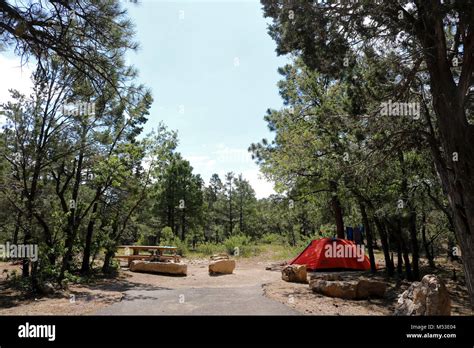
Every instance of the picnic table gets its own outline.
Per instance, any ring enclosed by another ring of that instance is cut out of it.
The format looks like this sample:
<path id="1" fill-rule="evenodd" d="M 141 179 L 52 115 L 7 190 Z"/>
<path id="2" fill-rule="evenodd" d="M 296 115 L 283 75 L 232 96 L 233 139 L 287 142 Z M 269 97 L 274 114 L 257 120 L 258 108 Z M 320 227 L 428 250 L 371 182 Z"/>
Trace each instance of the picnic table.
<path id="1" fill-rule="evenodd" d="M 168 261 L 172 260 L 175 262 L 179 262 L 181 258 L 177 254 L 177 247 L 171 246 L 153 246 L 131 245 L 122 245 L 117 247 L 118 249 L 131 250 L 133 255 L 116 255 L 115 258 L 124 260 L 128 261 L 128 266 L 133 260 L 162 261 Z M 148 254 L 140 254 L 141 251 L 148 252 Z"/>

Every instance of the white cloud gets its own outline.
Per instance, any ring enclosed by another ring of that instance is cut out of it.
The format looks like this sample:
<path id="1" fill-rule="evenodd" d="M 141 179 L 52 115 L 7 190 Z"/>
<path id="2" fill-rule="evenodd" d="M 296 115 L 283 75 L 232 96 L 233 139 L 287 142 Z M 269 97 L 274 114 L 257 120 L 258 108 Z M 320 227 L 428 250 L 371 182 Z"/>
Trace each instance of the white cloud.
<path id="1" fill-rule="evenodd" d="M 257 198 L 263 198 L 275 193 L 272 183 L 266 180 L 260 172 L 257 165 L 251 160 L 251 156 L 246 150 L 238 148 L 232 148 L 222 144 L 218 144 L 215 151 L 207 151 L 210 146 L 205 146 L 206 150 L 206 154 L 183 155 L 191 164 L 194 169 L 194 173 L 199 173 L 207 185 L 212 174 L 217 173 L 223 181 L 227 172 L 234 172 L 235 175 L 242 174 L 244 179 L 248 180 L 255 191 Z"/>
<path id="2" fill-rule="evenodd" d="M 248 180 L 251 185 L 255 191 L 257 198 L 265 198 L 275 193 L 272 182 L 267 181 L 263 176 L 258 169 L 247 170 L 242 172 L 243 177 Z"/>
<path id="3" fill-rule="evenodd" d="M 16 89 L 23 93 L 27 94 L 31 92 L 32 88 L 32 82 L 30 78 L 32 73 L 31 68 L 27 65 L 21 66 L 21 62 L 19 58 L 8 58 L 0 54 L 0 101 L 3 102 L 10 100 L 10 96 L 9 89 Z"/>
<path id="4" fill-rule="evenodd" d="M 12 100 L 8 89 L 15 89 L 25 94 L 29 94 L 32 89 L 31 75 L 32 71 L 29 66 L 25 65 L 22 68 L 20 58 L 8 58 L 0 54 L 0 103 L 4 103 Z M 0 115 L 0 128 L 5 122 L 4 116 Z"/>
<path id="5" fill-rule="evenodd" d="M 240 148 L 233 148 L 229 147 L 224 144 L 218 144 L 216 149 L 213 154 L 217 161 L 221 163 L 229 164 L 229 163 L 242 165 L 243 164 L 252 164 L 253 162 L 251 155 L 246 149 Z"/>
<path id="6" fill-rule="evenodd" d="M 191 164 L 191 166 L 199 171 L 210 171 L 214 170 L 215 165 L 216 161 L 212 159 L 208 156 L 202 155 L 192 155 L 190 156 L 186 156 L 186 158 Z"/>

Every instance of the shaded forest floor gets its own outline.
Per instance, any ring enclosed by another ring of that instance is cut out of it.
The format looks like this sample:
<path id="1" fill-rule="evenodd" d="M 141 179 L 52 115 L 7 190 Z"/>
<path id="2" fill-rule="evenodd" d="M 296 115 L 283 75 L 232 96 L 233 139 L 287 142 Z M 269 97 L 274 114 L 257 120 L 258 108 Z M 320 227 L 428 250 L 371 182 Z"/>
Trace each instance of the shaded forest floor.
<path id="1" fill-rule="evenodd" d="M 268 298 L 281 303 L 304 315 L 391 315 L 398 296 L 411 284 L 404 280 L 386 279 L 381 272 L 373 277 L 388 282 L 387 298 L 353 301 L 327 297 L 313 293 L 307 284 L 288 283 L 281 280 L 281 267 L 277 266 L 283 251 L 279 248 L 265 246 L 260 255 L 246 258 L 238 258 L 234 274 L 212 277 L 208 275 L 208 258 L 192 255 L 183 261 L 188 264 L 188 277 L 178 277 L 130 272 L 123 268 L 115 278 L 101 278 L 93 279 L 86 284 L 71 284 L 67 290 L 48 297 L 29 297 L 19 290 L 9 286 L 4 270 L 20 269 L 18 265 L 0 262 L 0 315 L 82 315 L 93 314 L 106 307 L 123 300 L 126 291 L 139 289 L 150 290 L 189 289 L 198 288 L 232 288 L 261 286 L 262 294 Z M 423 259 L 421 264 L 423 274 L 434 273 L 442 277 L 446 284 L 451 295 L 453 315 L 472 315 L 473 313 L 469 308 L 469 301 L 467 291 L 463 283 L 461 265 L 441 259 L 436 260 L 438 268 L 434 270 L 429 269 Z M 377 263 L 383 268 L 382 255 L 377 255 Z M 452 279 L 453 269 L 456 270 L 457 280 Z M 351 273 L 348 277 L 358 277 L 361 273 Z M 231 307 L 228 312 L 221 314 L 232 314 Z"/>

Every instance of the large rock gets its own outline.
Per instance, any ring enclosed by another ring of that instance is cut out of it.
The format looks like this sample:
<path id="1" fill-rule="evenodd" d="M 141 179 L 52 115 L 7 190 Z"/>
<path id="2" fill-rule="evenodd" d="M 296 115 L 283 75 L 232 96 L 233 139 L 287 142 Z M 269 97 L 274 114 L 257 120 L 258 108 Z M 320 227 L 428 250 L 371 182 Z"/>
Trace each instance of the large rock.
<path id="1" fill-rule="evenodd" d="M 346 299 L 357 299 L 357 282 L 353 281 L 331 281 L 320 279 L 313 279 L 310 283 L 310 287 L 312 291 L 326 296 L 332 297 L 336 297 Z"/>
<path id="2" fill-rule="evenodd" d="M 384 298 L 387 286 L 384 282 L 365 279 L 359 279 L 357 286 L 357 298 L 359 299 L 372 298 L 370 297 Z"/>
<path id="3" fill-rule="evenodd" d="M 236 265 L 235 260 L 221 259 L 222 260 L 212 261 L 209 265 L 209 272 L 211 275 L 218 274 L 232 274 L 234 270 Z"/>
<path id="4" fill-rule="evenodd" d="M 185 264 L 166 262 L 154 262 L 135 260 L 130 263 L 130 271 L 137 272 L 161 273 L 165 274 L 182 275 L 187 276 L 187 265 Z"/>
<path id="5" fill-rule="evenodd" d="M 342 275 L 338 273 L 312 273 L 310 277 L 310 281 L 313 280 L 319 279 L 320 280 L 325 280 L 330 281 L 341 280 L 342 282 L 343 278 Z"/>
<path id="6" fill-rule="evenodd" d="M 288 265 L 282 269 L 282 278 L 283 280 L 288 282 L 307 283 L 307 273 L 306 266 L 304 265 Z"/>
<path id="7" fill-rule="evenodd" d="M 365 299 L 375 297 L 384 297 L 386 289 L 386 284 L 382 282 L 366 279 L 346 281 L 338 280 L 329 280 L 317 278 L 312 278 L 310 282 L 310 287 L 312 291 L 326 296 L 347 299 Z"/>
<path id="8" fill-rule="evenodd" d="M 423 316 L 446 315 L 451 315 L 451 303 L 447 289 L 445 285 L 441 279 L 435 275 L 425 275 L 421 282 L 414 282 L 406 291 L 402 293 L 398 300 L 395 310 L 395 315 L 419 315 Z"/>

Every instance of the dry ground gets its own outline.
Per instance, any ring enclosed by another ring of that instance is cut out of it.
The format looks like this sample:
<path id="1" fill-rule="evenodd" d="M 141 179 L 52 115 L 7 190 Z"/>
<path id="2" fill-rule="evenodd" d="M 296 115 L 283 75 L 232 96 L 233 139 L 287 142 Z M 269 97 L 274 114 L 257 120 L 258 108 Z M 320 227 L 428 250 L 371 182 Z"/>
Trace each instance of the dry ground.
<path id="1" fill-rule="evenodd" d="M 0 315 L 83 315 L 92 314 L 114 303 L 122 301 L 125 291 L 139 289 L 159 290 L 164 289 L 224 288 L 250 287 L 257 285 L 262 287 L 262 294 L 270 299 L 284 304 L 302 314 L 309 315 L 390 315 L 397 298 L 410 284 L 405 281 L 397 282 L 393 280 L 388 281 L 389 288 L 385 299 L 354 301 L 331 298 L 312 293 L 307 284 L 288 283 L 281 280 L 281 274 L 278 267 L 273 267 L 273 270 L 265 270 L 269 266 L 275 264 L 271 255 L 266 254 L 261 256 L 237 260 L 237 267 L 233 275 L 209 276 L 207 269 L 208 260 L 203 258 L 183 261 L 188 264 L 188 277 L 181 277 L 136 273 L 123 269 L 117 278 L 97 280 L 89 284 L 70 285 L 68 290 L 51 297 L 25 297 L 18 291 L 7 288 L 6 274 L 3 270 L 19 269 L 19 266 L 0 262 Z M 459 264 L 445 264 L 439 274 L 445 281 L 451 294 L 453 315 L 471 315 L 467 292 L 459 278 L 460 270 Z M 451 280 L 452 268 L 457 269 L 457 281 Z M 375 276 L 384 280 L 382 275 Z M 357 278 L 358 273 L 352 275 Z"/>

